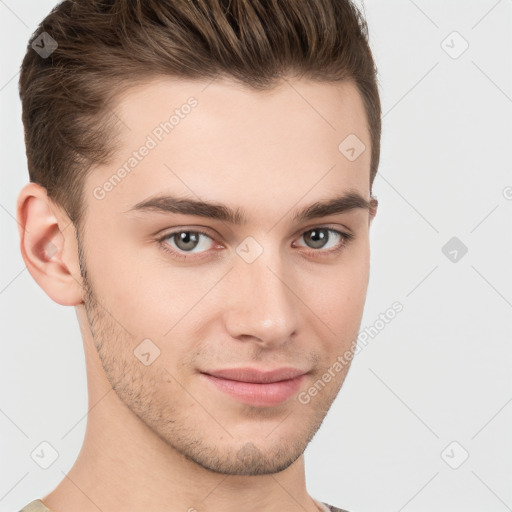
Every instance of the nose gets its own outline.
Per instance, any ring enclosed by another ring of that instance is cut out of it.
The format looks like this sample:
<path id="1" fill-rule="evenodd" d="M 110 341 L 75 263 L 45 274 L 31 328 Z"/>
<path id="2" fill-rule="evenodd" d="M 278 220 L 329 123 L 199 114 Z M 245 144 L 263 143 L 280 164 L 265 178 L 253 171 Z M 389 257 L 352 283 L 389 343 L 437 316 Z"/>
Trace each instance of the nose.
<path id="1" fill-rule="evenodd" d="M 241 258 L 237 258 L 234 267 L 225 280 L 223 291 L 226 297 L 225 306 L 225 326 L 228 333 L 234 338 L 242 340 L 252 341 L 263 348 L 274 348 L 289 342 L 298 327 L 300 300 L 293 292 L 293 276 L 291 271 L 287 272 L 284 263 L 276 251 L 271 255 L 266 249 L 261 256 L 251 263 L 246 262 Z"/>

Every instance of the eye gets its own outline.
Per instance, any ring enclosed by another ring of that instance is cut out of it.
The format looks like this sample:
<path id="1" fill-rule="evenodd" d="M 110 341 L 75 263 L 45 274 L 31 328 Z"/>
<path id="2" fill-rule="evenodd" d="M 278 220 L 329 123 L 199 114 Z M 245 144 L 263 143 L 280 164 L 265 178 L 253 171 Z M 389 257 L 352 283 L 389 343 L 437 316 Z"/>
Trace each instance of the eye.
<path id="1" fill-rule="evenodd" d="M 159 240 L 164 250 L 181 259 L 187 259 L 186 255 L 182 254 L 183 252 L 193 254 L 197 252 L 206 252 L 199 250 L 194 252 L 193 250 L 197 248 L 207 250 L 208 243 L 204 243 L 203 237 L 207 238 L 213 241 L 211 237 L 206 232 L 199 230 L 182 230 L 169 233 L 160 238 Z M 172 244 L 168 242 L 174 242 Z"/>
<path id="2" fill-rule="evenodd" d="M 349 241 L 353 239 L 354 235 L 349 233 L 345 233 L 331 228 L 323 227 L 316 227 L 303 233 L 301 236 L 306 242 L 309 247 L 315 249 L 315 252 L 321 252 L 334 253 L 339 251 L 347 245 Z M 329 246 L 329 242 L 333 242 L 330 248 Z M 318 251 L 318 249 L 322 249 L 324 251 Z"/>
<path id="3" fill-rule="evenodd" d="M 174 257 L 181 260 L 198 259 L 187 254 L 206 254 L 213 239 L 207 232 L 198 229 L 192 230 L 185 229 L 168 233 L 158 239 L 162 249 L 169 253 Z M 300 237 L 307 241 L 307 245 L 315 255 L 327 255 L 336 253 L 340 251 L 354 238 L 353 234 L 326 227 L 316 227 L 302 233 Z"/>

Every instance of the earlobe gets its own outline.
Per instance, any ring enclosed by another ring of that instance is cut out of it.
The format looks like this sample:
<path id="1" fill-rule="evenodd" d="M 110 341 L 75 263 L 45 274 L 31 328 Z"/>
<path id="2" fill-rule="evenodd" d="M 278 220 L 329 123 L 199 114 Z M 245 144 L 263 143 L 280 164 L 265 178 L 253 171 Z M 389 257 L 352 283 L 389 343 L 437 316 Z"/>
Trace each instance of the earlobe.
<path id="1" fill-rule="evenodd" d="M 17 216 L 20 239 L 20 248 L 24 262 L 33 278 L 52 300 L 62 305 L 77 305 L 82 303 L 82 288 L 74 226 L 66 215 L 61 212 L 48 197 L 45 188 L 32 182 L 24 186 L 20 192 L 17 201 Z"/>

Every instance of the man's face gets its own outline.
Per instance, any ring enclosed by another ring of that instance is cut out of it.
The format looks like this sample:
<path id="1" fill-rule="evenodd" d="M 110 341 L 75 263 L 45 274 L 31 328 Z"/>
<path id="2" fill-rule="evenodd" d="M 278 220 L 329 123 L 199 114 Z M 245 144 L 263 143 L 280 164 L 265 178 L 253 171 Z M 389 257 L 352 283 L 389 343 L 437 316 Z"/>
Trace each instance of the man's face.
<path id="1" fill-rule="evenodd" d="M 370 140 L 362 100 L 353 84 L 329 84 L 306 81 L 285 82 L 272 91 L 256 92 L 228 82 L 190 82 L 162 79 L 132 90 L 123 96 L 116 111 L 122 123 L 119 151 L 110 165 L 94 168 L 85 182 L 86 214 L 81 246 L 88 294 L 84 299 L 90 329 L 107 378 L 122 402 L 170 447 L 200 465 L 217 472 L 243 475 L 275 473 L 291 465 L 302 453 L 321 424 L 345 377 L 350 364 L 334 365 L 347 350 L 353 352 L 361 320 L 369 274 L 369 210 L 359 207 L 303 220 L 294 219 L 297 212 L 317 202 L 327 201 L 351 192 L 369 201 Z M 162 195 L 226 205 L 245 218 L 245 224 L 222 219 L 133 206 Z M 243 384 L 206 375 L 226 369 L 247 368 L 269 371 L 285 367 L 297 369 L 303 377 L 279 384 Z M 366 145 L 366 149 L 355 161 L 337 146 L 352 133 Z M 331 379 L 321 378 L 330 370 Z"/>

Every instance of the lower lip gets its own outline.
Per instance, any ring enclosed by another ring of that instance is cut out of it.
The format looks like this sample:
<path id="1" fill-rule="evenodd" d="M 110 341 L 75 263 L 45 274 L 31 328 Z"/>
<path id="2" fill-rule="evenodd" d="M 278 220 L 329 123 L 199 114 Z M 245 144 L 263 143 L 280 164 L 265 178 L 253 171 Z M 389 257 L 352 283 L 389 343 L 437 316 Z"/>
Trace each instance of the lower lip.
<path id="1" fill-rule="evenodd" d="M 236 381 L 212 376 L 207 374 L 201 374 L 205 377 L 218 389 L 244 403 L 257 406 L 272 406 L 277 405 L 285 401 L 298 392 L 302 383 L 306 376 L 302 375 L 292 379 L 270 383 L 252 383 Z"/>

